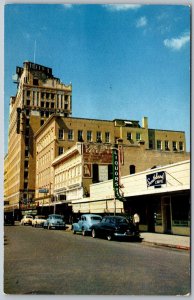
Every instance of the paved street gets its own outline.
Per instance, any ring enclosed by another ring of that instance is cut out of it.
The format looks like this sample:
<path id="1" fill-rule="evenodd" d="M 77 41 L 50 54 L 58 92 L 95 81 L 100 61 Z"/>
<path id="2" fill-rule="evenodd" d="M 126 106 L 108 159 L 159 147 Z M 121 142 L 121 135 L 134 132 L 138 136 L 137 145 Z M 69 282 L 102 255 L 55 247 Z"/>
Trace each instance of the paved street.
<path id="1" fill-rule="evenodd" d="M 185 251 L 166 248 L 148 246 L 142 243 L 111 241 L 100 239 L 94 239 L 90 237 L 83 237 L 80 235 L 74 235 L 70 232 L 50 230 L 45 230 L 41 228 L 33 228 L 29 226 L 5 226 L 5 272 L 4 279 L 5 293 L 10 294 L 22 294 L 77 295 L 178 295 L 184 295 L 190 292 L 190 272 L 189 268 L 190 260 L 189 251 Z"/>

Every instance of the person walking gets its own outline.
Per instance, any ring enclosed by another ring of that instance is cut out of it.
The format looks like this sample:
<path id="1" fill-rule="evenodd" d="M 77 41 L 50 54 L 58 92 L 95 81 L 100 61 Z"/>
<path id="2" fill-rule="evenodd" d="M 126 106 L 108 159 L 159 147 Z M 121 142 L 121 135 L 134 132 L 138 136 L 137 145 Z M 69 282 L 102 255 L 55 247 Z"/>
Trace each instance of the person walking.
<path id="1" fill-rule="evenodd" d="M 136 231 L 139 232 L 139 228 L 140 218 L 139 214 L 136 212 L 133 216 L 133 222 L 135 226 Z"/>

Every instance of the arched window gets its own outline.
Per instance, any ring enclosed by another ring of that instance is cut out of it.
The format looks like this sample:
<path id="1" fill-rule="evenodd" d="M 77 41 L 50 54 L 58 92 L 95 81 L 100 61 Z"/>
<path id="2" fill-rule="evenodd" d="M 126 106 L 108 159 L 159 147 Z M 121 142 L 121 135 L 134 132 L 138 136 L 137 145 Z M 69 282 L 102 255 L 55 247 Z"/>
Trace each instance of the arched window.
<path id="1" fill-rule="evenodd" d="M 130 174 L 134 174 L 135 172 L 135 165 L 130 165 L 129 168 Z"/>

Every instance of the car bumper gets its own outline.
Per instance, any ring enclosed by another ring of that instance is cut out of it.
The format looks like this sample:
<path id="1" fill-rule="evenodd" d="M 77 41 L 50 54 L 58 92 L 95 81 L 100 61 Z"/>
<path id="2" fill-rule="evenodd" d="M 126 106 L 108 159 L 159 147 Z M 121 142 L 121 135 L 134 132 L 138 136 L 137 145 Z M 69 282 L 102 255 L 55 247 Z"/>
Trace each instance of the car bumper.
<path id="1" fill-rule="evenodd" d="M 138 235 L 134 233 L 129 232 L 121 233 L 116 233 L 118 232 L 114 233 L 114 236 L 117 237 L 138 237 Z"/>

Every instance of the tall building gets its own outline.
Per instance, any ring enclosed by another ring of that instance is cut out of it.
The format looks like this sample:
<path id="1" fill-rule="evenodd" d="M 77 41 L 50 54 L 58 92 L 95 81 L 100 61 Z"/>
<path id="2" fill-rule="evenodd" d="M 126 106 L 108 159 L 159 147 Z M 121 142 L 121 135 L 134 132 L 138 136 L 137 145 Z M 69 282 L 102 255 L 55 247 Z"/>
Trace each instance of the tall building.
<path id="1" fill-rule="evenodd" d="M 6 171 L 5 198 L 6 204 L 9 204 L 6 209 L 19 209 L 19 202 L 24 203 L 33 199 L 35 194 L 35 177 L 36 157 L 34 136 L 37 131 L 44 123 L 46 119 L 48 119 L 51 114 L 56 113 L 64 117 L 70 117 L 72 108 L 72 86 L 63 84 L 59 79 L 53 76 L 51 68 L 29 62 L 24 62 L 22 67 L 16 67 L 16 73 L 13 77 L 14 82 L 17 84 L 17 90 L 16 95 L 10 98 L 9 130 L 8 143 L 8 153 L 6 159 Z"/>

